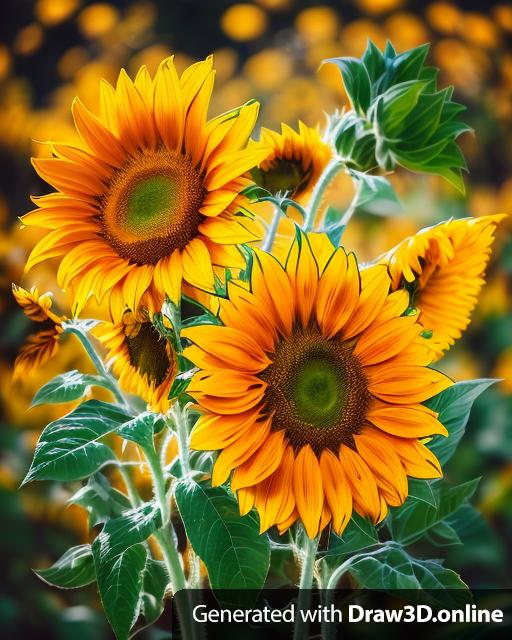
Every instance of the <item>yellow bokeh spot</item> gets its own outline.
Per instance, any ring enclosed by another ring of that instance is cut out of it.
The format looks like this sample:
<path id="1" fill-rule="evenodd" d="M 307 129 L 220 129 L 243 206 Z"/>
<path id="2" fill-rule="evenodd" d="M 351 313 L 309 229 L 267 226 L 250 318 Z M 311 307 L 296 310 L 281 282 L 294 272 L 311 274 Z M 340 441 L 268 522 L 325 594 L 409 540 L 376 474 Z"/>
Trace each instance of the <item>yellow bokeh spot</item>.
<path id="1" fill-rule="evenodd" d="M 386 43 L 386 37 L 379 25 L 372 21 L 367 19 L 360 19 L 352 22 L 343 28 L 341 36 L 341 40 L 346 51 L 346 54 L 358 57 L 362 55 L 366 48 L 368 43 L 368 39 L 371 39 L 378 47 L 383 48 Z"/>
<path id="2" fill-rule="evenodd" d="M 324 6 L 318 6 L 305 9 L 299 13 L 295 21 L 296 29 L 308 45 L 336 38 L 340 25 L 338 13 L 331 8 Z"/>
<path id="3" fill-rule="evenodd" d="M 498 42 L 498 34 L 495 26 L 490 18 L 482 14 L 476 13 L 469 13 L 464 15 L 460 24 L 460 34 L 469 42 L 477 46 L 484 48 L 493 48 L 497 46 Z"/>
<path id="4" fill-rule="evenodd" d="M 10 70 L 11 64 L 11 57 L 8 50 L 6 46 L 0 43 L 0 80 L 6 78 Z"/>
<path id="5" fill-rule="evenodd" d="M 80 0 L 37 0 L 35 7 L 35 15 L 41 23 L 47 26 L 54 26 L 66 20 L 78 7 L 81 4 Z"/>
<path id="6" fill-rule="evenodd" d="M 256 0 L 257 4 L 261 5 L 264 8 L 271 11 L 279 11 L 289 9 L 293 4 L 293 0 Z"/>
<path id="7" fill-rule="evenodd" d="M 221 18 L 220 24 L 222 29 L 227 36 L 234 40 L 241 41 L 247 41 L 252 40 L 260 36 L 265 32 L 268 23 L 266 14 L 260 7 L 246 3 L 240 3 L 229 7 L 224 13 Z"/>
<path id="8" fill-rule="evenodd" d="M 221 83 L 226 81 L 233 76 L 237 68 L 238 62 L 238 55 L 235 50 L 229 47 L 223 47 L 223 48 L 216 50 L 213 55 L 217 82 Z"/>
<path id="9" fill-rule="evenodd" d="M 456 33 L 459 27 L 461 18 L 461 12 L 456 6 L 448 2 L 435 2 L 427 7 L 426 14 L 428 21 L 435 30 L 441 33 L 450 35 Z"/>
<path id="10" fill-rule="evenodd" d="M 277 49 L 266 49 L 256 54 L 248 59 L 244 67 L 245 72 L 247 77 L 252 83 L 257 90 L 269 92 L 280 88 L 293 72 L 293 62 L 291 58 L 281 50 Z"/>
<path id="11" fill-rule="evenodd" d="M 88 55 L 87 51 L 84 47 L 76 46 L 68 50 L 61 58 L 58 63 L 57 68 L 59 75 L 64 79 L 68 80 L 72 79 L 82 66 L 88 62 Z"/>
<path id="12" fill-rule="evenodd" d="M 119 15 L 116 8 L 106 3 L 97 3 L 85 7 L 80 13 L 78 17 L 78 26 L 83 35 L 89 38 L 98 38 L 108 33 L 119 22 Z"/>
<path id="13" fill-rule="evenodd" d="M 495 20 L 500 26 L 502 28 L 507 31 L 512 31 L 512 7 L 505 5 L 498 5 L 493 8 L 493 12 Z"/>
<path id="14" fill-rule="evenodd" d="M 27 56 L 32 54 L 40 48 L 44 38 L 44 32 L 41 26 L 36 23 L 32 23 L 20 30 L 15 39 L 13 46 L 14 51 L 18 54 L 23 56 Z"/>
<path id="15" fill-rule="evenodd" d="M 389 38 L 398 51 L 408 50 L 426 42 L 429 40 L 429 34 L 423 23 L 419 18 L 412 14 L 406 12 L 394 14 L 386 20 L 385 27 Z"/>
<path id="16" fill-rule="evenodd" d="M 369 14 L 378 15 L 382 14 L 395 9 L 403 5 L 405 0 L 356 0 L 356 3 L 359 9 Z"/>

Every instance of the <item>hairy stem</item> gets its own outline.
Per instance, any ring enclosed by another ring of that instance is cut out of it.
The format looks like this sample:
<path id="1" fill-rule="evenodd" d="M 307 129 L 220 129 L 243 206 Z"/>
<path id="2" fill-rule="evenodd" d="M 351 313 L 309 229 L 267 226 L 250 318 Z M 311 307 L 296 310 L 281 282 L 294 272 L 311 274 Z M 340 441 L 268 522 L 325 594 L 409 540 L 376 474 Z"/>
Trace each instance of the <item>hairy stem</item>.
<path id="1" fill-rule="evenodd" d="M 262 251 L 270 252 L 272 249 L 278 228 L 280 220 L 281 220 L 282 212 L 277 206 L 274 206 L 273 217 L 271 222 L 268 228 L 262 247 Z"/>
<path id="2" fill-rule="evenodd" d="M 188 416 L 186 408 L 181 408 L 178 401 L 176 401 L 171 411 L 171 415 L 176 429 L 180 462 L 183 476 L 187 476 L 190 472 L 189 449 Z"/>
<path id="3" fill-rule="evenodd" d="M 304 223 L 303 230 L 306 232 L 312 230 L 314 225 L 316 216 L 321 206 L 324 195 L 327 188 L 333 179 L 343 166 L 343 162 L 337 157 L 334 157 L 327 165 L 316 184 L 313 192 L 310 206 Z"/>
<path id="4" fill-rule="evenodd" d="M 308 623 L 302 621 L 300 611 L 306 611 L 310 606 L 314 569 L 318 544 L 318 538 L 310 539 L 305 533 L 305 545 L 304 545 L 298 596 L 297 601 L 297 614 L 294 629 L 293 640 L 305 640 L 308 636 Z"/>

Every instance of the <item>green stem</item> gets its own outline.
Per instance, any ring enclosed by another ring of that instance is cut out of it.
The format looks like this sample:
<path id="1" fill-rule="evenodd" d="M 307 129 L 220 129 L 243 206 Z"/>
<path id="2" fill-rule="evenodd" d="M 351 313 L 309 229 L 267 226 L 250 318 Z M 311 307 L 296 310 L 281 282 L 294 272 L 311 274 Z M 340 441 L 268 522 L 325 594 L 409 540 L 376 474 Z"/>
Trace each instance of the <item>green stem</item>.
<path id="1" fill-rule="evenodd" d="M 173 419 L 176 430 L 180 462 L 183 476 L 187 476 L 190 472 L 189 449 L 188 417 L 186 408 L 181 408 L 177 400 L 171 410 L 171 415 Z"/>
<path id="2" fill-rule="evenodd" d="M 270 252 L 273 246 L 276 235 L 279 225 L 280 220 L 282 215 L 282 211 L 276 206 L 274 206 L 274 211 L 272 220 L 268 228 L 266 236 L 264 241 L 262 245 L 262 250 L 266 252 Z"/>
<path id="3" fill-rule="evenodd" d="M 326 190 L 332 180 L 342 167 L 343 163 L 338 157 L 334 157 L 327 165 L 315 186 L 307 216 L 304 222 L 303 230 L 306 232 L 312 230 L 315 222 L 315 218 L 321 205 Z"/>
<path id="4" fill-rule="evenodd" d="M 316 556 L 319 539 L 311 539 L 305 534 L 306 541 L 304 546 L 298 597 L 297 600 L 297 613 L 294 628 L 293 640 L 303 640 L 308 637 L 308 623 L 302 621 L 300 611 L 305 611 L 309 608 L 311 599 L 311 593 Z"/>
<path id="5" fill-rule="evenodd" d="M 138 507 L 143 503 L 139 495 L 132 476 L 130 467 L 124 464 L 120 463 L 119 470 L 123 478 L 128 494 L 130 501 L 134 507 Z"/>
<path id="6" fill-rule="evenodd" d="M 160 458 L 154 448 L 152 449 L 143 450 L 152 476 L 154 493 L 159 505 L 161 513 L 163 526 L 167 525 L 170 519 L 170 500 L 167 496 L 166 486 L 166 482 L 160 461 Z"/>
<path id="7" fill-rule="evenodd" d="M 351 218 L 355 212 L 361 189 L 362 183 L 358 181 L 356 188 L 354 196 L 350 204 L 343 215 L 339 222 L 339 226 L 346 227 L 351 219 Z"/>
<path id="8" fill-rule="evenodd" d="M 63 324 L 64 332 L 73 334 L 78 338 L 87 354 L 92 362 L 98 373 L 104 380 L 117 401 L 125 407 L 129 407 L 128 403 L 119 389 L 115 380 L 106 369 L 103 362 L 96 352 L 96 351 L 86 332 L 69 322 Z"/>

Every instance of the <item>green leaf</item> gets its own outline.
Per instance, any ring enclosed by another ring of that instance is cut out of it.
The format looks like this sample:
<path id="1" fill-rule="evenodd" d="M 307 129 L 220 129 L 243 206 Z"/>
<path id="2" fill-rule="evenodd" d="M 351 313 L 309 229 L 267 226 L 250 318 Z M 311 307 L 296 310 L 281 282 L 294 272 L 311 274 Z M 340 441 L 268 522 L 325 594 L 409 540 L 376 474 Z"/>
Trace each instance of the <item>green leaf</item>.
<path id="1" fill-rule="evenodd" d="M 76 492 L 69 500 L 70 503 L 77 504 L 83 507 L 89 511 L 89 526 L 93 527 L 110 519 L 119 516 L 125 511 L 129 510 L 131 507 L 130 499 L 123 493 L 112 487 L 106 477 L 102 473 L 97 473 L 89 478 L 88 483 Z"/>
<path id="2" fill-rule="evenodd" d="M 115 405 L 95 400 L 91 400 L 84 403 L 65 416 L 49 424 L 43 431 L 37 444 L 32 464 L 22 484 L 35 480 L 73 481 L 87 477 L 98 470 L 107 463 L 115 460 L 114 454 L 108 446 L 99 440 L 131 418 L 127 413 Z"/>
<path id="3" fill-rule="evenodd" d="M 424 503 L 435 508 L 438 506 L 438 499 L 436 491 L 435 483 L 427 481 L 408 477 L 408 497 Z"/>
<path id="4" fill-rule="evenodd" d="M 425 405 L 439 414 L 438 419 L 445 426 L 449 433 L 448 437 L 434 436 L 427 446 L 436 456 L 443 466 L 451 457 L 455 451 L 465 431 L 472 406 L 477 397 L 497 381 L 493 379 L 479 379 L 456 383 L 447 389 L 426 402 Z"/>
<path id="5" fill-rule="evenodd" d="M 356 111 L 365 113 L 370 105 L 371 95 L 371 87 L 370 80 L 367 69 L 360 60 L 352 57 L 344 57 L 342 58 L 333 58 L 325 60 L 326 63 L 334 63 L 340 70 L 345 88 L 355 112 Z"/>
<path id="6" fill-rule="evenodd" d="M 138 617 L 142 601 L 142 593 L 147 554 L 146 548 L 142 543 L 162 525 L 160 509 L 154 503 L 146 503 L 106 522 L 102 530 L 92 544 L 92 549 L 100 597 L 108 619 L 118 639 L 125 640 Z"/>
<path id="7" fill-rule="evenodd" d="M 162 526 L 161 513 L 159 507 L 154 502 L 149 502 L 125 512 L 120 516 L 106 522 L 102 530 L 93 542 L 92 547 L 95 558 L 102 559 L 117 555 L 129 547 L 145 540 Z"/>
<path id="8" fill-rule="evenodd" d="M 430 528 L 426 535 L 426 539 L 434 546 L 444 548 L 450 546 L 461 545 L 463 544 L 455 529 L 446 521 L 442 521 Z"/>
<path id="9" fill-rule="evenodd" d="M 140 414 L 117 429 L 116 433 L 123 438 L 134 442 L 138 444 L 146 451 L 154 451 L 154 434 L 159 431 L 163 424 L 163 419 L 162 415 L 153 413 L 148 411 Z"/>
<path id="10" fill-rule="evenodd" d="M 38 390 L 35 395 L 31 404 L 31 408 L 37 406 L 44 404 L 52 404 L 72 402 L 85 396 L 89 391 L 92 386 L 102 386 L 108 388 L 107 384 L 102 377 L 88 374 L 84 374 L 76 370 L 73 370 L 57 376 Z"/>
<path id="11" fill-rule="evenodd" d="M 369 520 L 360 516 L 354 512 L 350 521 L 341 536 L 337 535 L 332 531 L 329 538 L 329 545 L 325 557 L 329 562 L 333 556 L 336 560 L 336 564 L 348 555 L 353 555 L 365 548 L 378 544 L 379 541 L 376 529 Z"/>
<path id="12" fill-rule="evenodd" d="M 419 598 L 433 601 L 445 606 L 451 603 L 462 603 L 470 601 L 471 595 L 466 585 L 454 571 L 445 568 L 437 562 L 430 560 L 422 560 L 412 557 L 401 547 L 394 543 L 385 543 L 379 550 L 363 556 L 357 555 L 349 562 L 348 571 L 356 581 L 359 587 L 370 589 L 390 591 L 398 589 L 412 591 L 423 590 L 422 594 L 417 591 Z"/>
<path id="13" fill-rule="evenodd" d="M 352 170 L 348 173 L 359 183 L 359 188 L 356 203 L 356 207 L 363 208 L 367 211 L 376 215 L 381 215 L 385 216 L 400 213 L 403 209 L 390 182 L 386 178 L 379 176 L 375 176 Z"/>
<path id="14" fill-rule="evenodd" d="M 253 513 L 240 517 L 236 499 L 221 487 L 215 488 L 189 481 L 179 481 L 176 486 L 175 497 L 189 539 L 195 551 L 206 565 L 212 589 L 247 589 L 258 590 L 263 587 L 268 571 L 270 559 L 270 550 L 268 537 L 259 534 L 259 522 Z"/>
<path id="15" fill-rule="evenodd" d="M 85 586 L 95 581 L 95 573 L 92 553 L 90 545 L 86 544 L 73 547 L 67 550 L 60 559 L 55 562 L 49 569 L 37 570 L 35 572 L 42 580 L 51 585 L 62 588 L 76 588 Z"/>
<path id="16" fill-rule="evenodd" d="M 94 555 L 98 587 L 101 600 L 107 618 L 118 640 L 126 640 L 139 615 L 142 601 L 141 597 L 143 589 L 144 573 L 147 557 L 147 548 L 141 543 L 132 546 L 115 556 L 104 558 L 100 563 Z"/>
<path id="17" fill-rule="evenodd" d="M 163 601 L 165 593 L 169 580 L 164 562 L 148 558 L 144 573 L 142 599 L 142 613 L 146 621 L 147 625 L 153 624 L 160 616 L 164 607 Z"/>
<path id="18" fill-rule="evenodd" d="M 479 482 L 479 478 L 459 485 L 450 487 L 438 483 L 436 489 L 437 506 L 433 506 L 410 495 L 402 506 L 391 510 L 390 526 L 394 540 L 404 545 L 410 545 L 419 539 L 453 513 L 465 502 L 471 498 L 476 490 Z"/>

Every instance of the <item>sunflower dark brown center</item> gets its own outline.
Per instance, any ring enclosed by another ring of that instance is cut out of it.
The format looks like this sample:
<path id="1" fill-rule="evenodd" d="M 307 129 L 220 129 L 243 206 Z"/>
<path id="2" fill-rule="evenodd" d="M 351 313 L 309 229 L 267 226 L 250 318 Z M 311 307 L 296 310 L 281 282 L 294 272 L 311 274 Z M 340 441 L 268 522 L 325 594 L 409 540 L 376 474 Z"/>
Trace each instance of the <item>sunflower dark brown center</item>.
<path id="1" fill-rule="evenodd" d="M 300 160 L 275 159 L 264 169 L 260 168 L 254 169 L 252 173 L 253 180 L 260 186 L 266 189 L 273 194 L 280 192 L 288 192 L 292 196 L 296 196 L 302 192 L 306 187 L 312 175 L 313 167 L 305 168 Z"/>
<path id="2" fill-rule="evenodd" d="M 115 172 L 107 190 L 100 200 L 101 220 L 104 237 L 120 256 L 138 265 L 154 264 L 177 249 L 182 250 L 197 234 L 202 217 L 199 210 L 206 194 L 202 176 L 188 157 L 176 152 L 161 149 L 154 151 L 144 151 L 132 156 L 126 163 Z"/>
<path id="3" fill-rule="evenodd" d="M 273 355 L 273 363 L 259 375 L 268 385 L 265 394 L 266 407 L 273 416 L 273 430 L 285 429 L 290 444 L 297 450 L 308 443 L 318 455 L 326 447 L 337 454 L 342 443 L 354 447 L 353 435 L 359 433 L 365 419 L 370 397 L 365 376 L 359 360 L 353 354 L 353 343 L 334 339 L 330 340 L 323 337 L 318 327 L 304 329 L 296 329 L 290 337 L 281 340 Z"/>
<path id="4" fill-rule="evenodd" d="M 173 364 L 169 355 L 168 347 L 156 329 L 151 322 L 145 322 L 129 327 L 125 333 L 125 339 L 129 356 L 130 364 L 138 371 L 141 376 L 146 378 L 149 384 L 153 384 L 156 387 L 163 383 Z"/>

